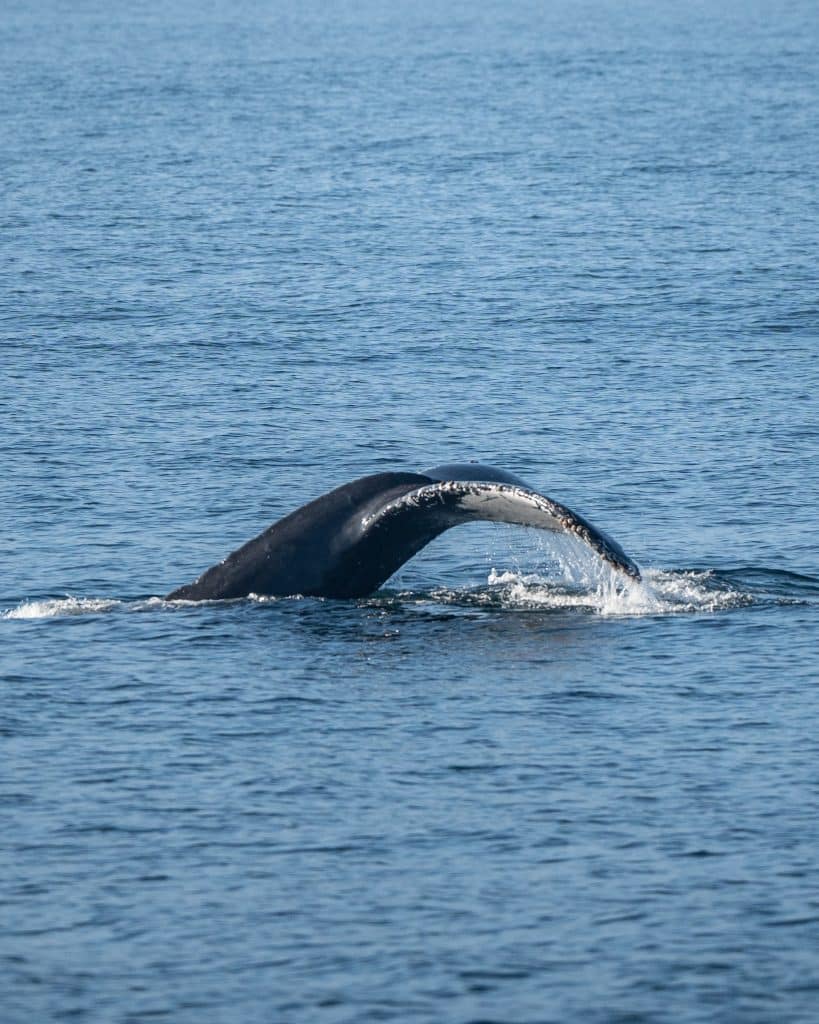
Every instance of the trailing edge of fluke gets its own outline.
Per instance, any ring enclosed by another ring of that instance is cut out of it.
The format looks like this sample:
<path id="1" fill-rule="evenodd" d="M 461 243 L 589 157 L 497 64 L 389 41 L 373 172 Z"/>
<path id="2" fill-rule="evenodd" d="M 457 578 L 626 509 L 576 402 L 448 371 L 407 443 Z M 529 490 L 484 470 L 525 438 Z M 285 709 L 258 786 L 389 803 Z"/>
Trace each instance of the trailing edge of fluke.
<path id="1" fill-rule="evenodd" d="M 512 474 L 480 464 L 443 465 L 422 473 L 385 472 L 367 476 L 337 488 L 287 515 L 197 578 L 167 595 L 167 599 L 195 601 L 241 598 L 252 594 L 274 596 L 300 595 L 339 598 L 363 597 L 375 591 L 402 565 L 438 535 L 455 525 L 478 520 L 502 522 L 573 534 L 595 551 L 606 563 L 633 579 L 640 579 L 640 569 L 613 540 L 575 512 L 536 491 Z"/>

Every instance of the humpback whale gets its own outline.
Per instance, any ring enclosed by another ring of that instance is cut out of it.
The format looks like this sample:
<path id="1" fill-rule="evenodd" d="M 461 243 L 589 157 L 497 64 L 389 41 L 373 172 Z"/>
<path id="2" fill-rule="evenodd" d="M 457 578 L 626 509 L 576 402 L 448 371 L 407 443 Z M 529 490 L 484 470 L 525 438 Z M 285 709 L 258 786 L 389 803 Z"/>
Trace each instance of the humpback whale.
<path id="1" fill-rule="evenodd" d="M 595 551 L 606 563 L 632 579 L 640 579 L 640 569 L 616 542 L 575 512 L 531 488 L 516 476 L 488 466 L 472 463 L 437 466 L 422 473 L 382 472 L 346 483 L 287 515 L 199 576 L 196 580 L 169 593 L 165 599 L 195 601 L 240 598 L 254 595 L 353 598 L 367 596 L 384 583 L 398 568 L 441 533 L 459 524 L 480 520 L 502 522 L 573 534 Z"/>

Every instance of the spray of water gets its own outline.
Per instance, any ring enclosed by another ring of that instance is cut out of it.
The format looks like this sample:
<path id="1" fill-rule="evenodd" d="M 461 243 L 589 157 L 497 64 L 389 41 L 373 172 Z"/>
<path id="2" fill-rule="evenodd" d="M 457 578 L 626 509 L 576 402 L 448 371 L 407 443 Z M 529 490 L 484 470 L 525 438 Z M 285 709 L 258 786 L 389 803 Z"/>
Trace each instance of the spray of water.
<path id="1" fill-rule="evenodd" d="M 550 539 L 548 546 L 542 543 L 543 564 L 537 573 L 523 572 L 518 569 L 500 571 L 493 568 L 487 582 L 487 592 L 497 602 L 506 607 L 546 609 L 578 608 L 606 616 L 647 616 L 689 612 L 711 612 L 752 602 L 752 597 L 718 581 L 711 572 L 672 572 L 650 569 L 644 571 L 642 580 L 634 580 L 617 571 L 572 537 L 561 535 Z"/>
<path id="2" fill-rule="evenodd" d="M 540 574 L 525 574 L 514 571 L 491 571 L 485 593 L 491 602 L 509 608 L 532 609 L 580 609 L 606 616 L 644 616 L 699 612 L 712 612 L 751 603 L 751 596 L 717 583 L 711 572 L 667 572 L 648 569 L 640 582 L 621 577 L 607 567 L 593 585 L 584 587 L 572 586 Z"/>

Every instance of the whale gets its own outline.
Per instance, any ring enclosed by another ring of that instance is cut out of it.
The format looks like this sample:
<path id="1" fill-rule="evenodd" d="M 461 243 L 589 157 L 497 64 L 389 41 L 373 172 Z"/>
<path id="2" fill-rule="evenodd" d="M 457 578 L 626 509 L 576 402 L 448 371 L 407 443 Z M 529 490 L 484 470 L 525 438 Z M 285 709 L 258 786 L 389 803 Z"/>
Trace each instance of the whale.
<path id="1" fill-rule="evenodd" d="M 407 561 L 445 530 L 474 521 L 500 522 L 570 534 L 580 539 L 620 575 L 639 581 L 640 569 L 615 541 L 581 515 L 537 491 L 512 473 L 477 463 L 440 465 L 423 472 L 379 472 L 351 481 L 311 501 L 268 527 L 194 580 L 165 595 L 168 601 L 203 601 L 237 599 L 252 596 L 303 596 L 346 599 L 366 597 L 374 592 Z"/>

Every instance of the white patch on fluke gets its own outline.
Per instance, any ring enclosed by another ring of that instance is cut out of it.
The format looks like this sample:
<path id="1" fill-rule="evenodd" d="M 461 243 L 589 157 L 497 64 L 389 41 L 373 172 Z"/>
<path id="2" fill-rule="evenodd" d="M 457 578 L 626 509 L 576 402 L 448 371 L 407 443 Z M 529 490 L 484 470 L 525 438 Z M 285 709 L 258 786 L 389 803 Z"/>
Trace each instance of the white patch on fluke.
<path id="1" fill-rule="evenodd" d="M 559 531 L 565 528 L 561 522 L 545 508 L 543 502 L 537 503 L 531 493 L 520 489 L 497 486 L 491 490 L 477 490 L 466 494 L 457 502 L 460 508 L 486 520 L 525 526 L 536 526 L 543 529 Z"/>

